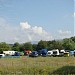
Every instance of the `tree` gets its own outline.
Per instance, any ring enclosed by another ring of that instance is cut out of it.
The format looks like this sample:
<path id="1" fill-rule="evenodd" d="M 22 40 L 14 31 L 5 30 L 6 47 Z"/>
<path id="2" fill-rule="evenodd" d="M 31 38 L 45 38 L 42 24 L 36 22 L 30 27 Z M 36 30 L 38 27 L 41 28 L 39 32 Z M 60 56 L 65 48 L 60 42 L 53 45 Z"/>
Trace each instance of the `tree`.
<path id="1" fill-rule="evenodd" d="M 13 47 L 16 47 L 21 45 L 17 42 L 15 43 L 14 43 Z"/>
<path id="2" fill-rule="evenodd" d="M 37 49 L 37 44 L 33 44 L 32 47 L 33 47 L 33 51 L 36 51 Z"/>
<path id="3" fill-rule="evenodd" d="M 12 48 L 12 50 L 16 51 L 20 51 L 20 45 L 17 41 L 16 44 L 15 42 Z"/>
<path id="4" fill-rule="evenodd" d="M 55 41 L 53 44 L 54 49 L 59 49 L 59 50 L 63 49 L 62 42 L 63 41 Z"/>
<path id="5" fill-rule="evenodd" d="M 75 44 L 75 36 L 70 38 L 73 42 L 74 41 Z"/>
<path id="6" fill-rule="evenodd" d="M 48 41 L 47 46 L 48 44 L 48 50 L 52 50 L 53 48 L 53 41 Z"/>
<path id="7" fill-rule="evenodd" d="M 28 50 L 33 50 L 31 42 L 26 42 L 28 43 L 24 43 L 22 47 L 23 49 Z"/>
<path id="8" fill-rule="evenodd" d="M 41 50 L 42 49 L 47 48 L 47 42 L 45 41 L 41 41 L 43 40 L 39 41 L 37 46 L 37 50 Z"/>
<path id="9" fill-rule="evenodd" d="M 63 47 L 67 50 L 74 50 L 75 48 L 75 44 L 73 40 L 71 39 L 66 38 L 66 39 L 63 40 Z"/>
<path id="10" fill-rule="evenodd" d="M 2 53 L 4 51 L 11 50 L 11 48 L 7 43 L 3 42 L 1 42 L 0 45 L 0 53 Z"/>
<path id="11" fill-rule="evenodd" d="M 63 49 L 62 42 L 62 40 L 59 41 L 58 39 L 58 41 L 54 40 L 50 41 L 48 41 L 48 49 L 50 50 L 55 49 L 59 49 L 59 50 Z"/>

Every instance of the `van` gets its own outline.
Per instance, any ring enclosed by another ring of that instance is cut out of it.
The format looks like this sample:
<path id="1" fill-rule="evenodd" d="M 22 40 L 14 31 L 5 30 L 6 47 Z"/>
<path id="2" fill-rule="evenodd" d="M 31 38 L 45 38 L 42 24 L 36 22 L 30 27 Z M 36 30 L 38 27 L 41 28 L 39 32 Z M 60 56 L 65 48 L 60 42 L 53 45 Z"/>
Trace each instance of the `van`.
<path id="1" fill-rule="evenodd" d="M 48 50 L 46 49 L 42 49 L 38 51 L 38 55 L 40 55 L 46 57 L 47 55 Z"/>
<path id="2" fill-rule="evenodd" d="M 47 54 L 48 56 L 52 56 L 53 52 L 54 51 L 48 51 Z"/>

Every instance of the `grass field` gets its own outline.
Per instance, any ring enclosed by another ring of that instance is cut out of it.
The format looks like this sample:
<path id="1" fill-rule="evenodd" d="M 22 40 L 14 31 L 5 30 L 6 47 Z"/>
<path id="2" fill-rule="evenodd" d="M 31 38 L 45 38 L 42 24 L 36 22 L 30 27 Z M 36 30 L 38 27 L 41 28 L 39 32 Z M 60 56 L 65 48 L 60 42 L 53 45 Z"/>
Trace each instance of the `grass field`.
<path id="1" fill-rule="evenodd" d="M 23 56 L 19 58 L 0 58 L 0 75 L 72 75 L 70 74 L 75 75 L 75 71 L 74 73 L 75 69 L 75 57 L 40 57 L 34 58 Z"/>

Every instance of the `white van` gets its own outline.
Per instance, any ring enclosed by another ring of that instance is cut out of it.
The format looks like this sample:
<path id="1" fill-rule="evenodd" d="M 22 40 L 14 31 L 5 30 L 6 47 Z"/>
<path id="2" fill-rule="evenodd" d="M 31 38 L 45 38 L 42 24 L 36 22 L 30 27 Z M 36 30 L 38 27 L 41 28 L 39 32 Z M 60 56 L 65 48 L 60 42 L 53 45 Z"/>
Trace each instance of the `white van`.
<path id="1" fill-rule="evenodd" d="M 48 56 L 52 56 L 53 52 L 54 51 L 48 51 L 47 54 Z"/>

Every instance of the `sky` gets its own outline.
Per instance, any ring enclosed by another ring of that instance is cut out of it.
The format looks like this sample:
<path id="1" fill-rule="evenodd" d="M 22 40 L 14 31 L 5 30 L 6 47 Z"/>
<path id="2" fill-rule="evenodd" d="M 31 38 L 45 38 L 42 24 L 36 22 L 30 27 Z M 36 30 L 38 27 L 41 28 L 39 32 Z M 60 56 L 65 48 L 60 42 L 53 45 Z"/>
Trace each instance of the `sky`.
<path id="1" fill-rule="evenodd" d="M 74 5 L 75 1 L 73 0 L 0 0 L 0 42 L 13 43 L 17 42 L 22 43 L 36 41 L 45 40 L 47 41 L 57 39 L 62 39 L 71 37 L 75 35 L 75 34 L 74 27 L 75 29 L 74 23 L 75 19 L 74 21 L 75 13 L 74 8 L 75 6 Z"/>

